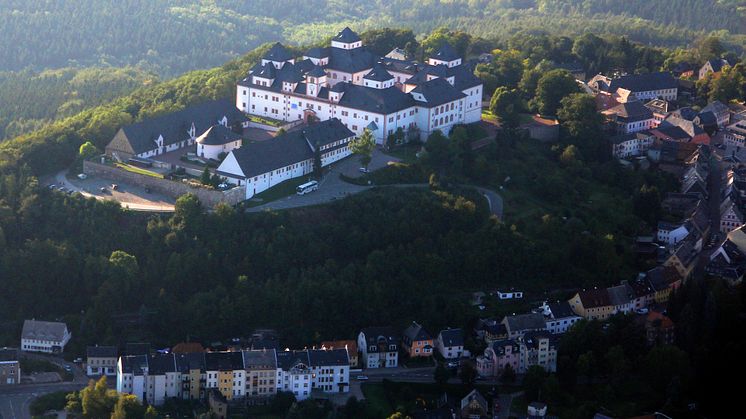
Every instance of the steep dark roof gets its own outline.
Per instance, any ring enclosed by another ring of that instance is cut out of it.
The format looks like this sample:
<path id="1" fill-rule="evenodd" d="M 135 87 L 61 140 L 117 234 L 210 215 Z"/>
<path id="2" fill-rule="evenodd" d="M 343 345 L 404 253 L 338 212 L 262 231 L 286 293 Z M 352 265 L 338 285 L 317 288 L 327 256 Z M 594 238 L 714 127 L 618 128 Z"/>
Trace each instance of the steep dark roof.
<path id="1" fill-rule="evenodd" d="M 378 338 L 381 337 L 385 339 L 389 345 L 397 344 L 399 337 L 395 330 L 390 327 L 369 327 L 361 330 L 365 337 L 367 345 L 376 345 L 378 342 Z"/>
<path id="2" fill-rule="evenodd" d="M 463 333 L 461 329 L 446 329 L 439 332 L 441 339 L 445 347 L 458 346 L 464 346 L 464 337 Z"/>
<path id="3" fill-rule="evenodd" d="M 352 43 L 357 42 L 361 40 L 357 33 L 353 31 L 348 27 L 346 27 L 336 35 L 332 40 L 337 42 L 346 43 Z"/>
<path id="4" fill-rule="evenodd" d="M 168 372 L 177 372 L 176 362 L 174 354 L 165 354 L 157 353 L 150 356 L 148 360 L 148 373 L 151 375 L 162 375 Z"/>
<path id="5" fill-rule="evenodd" d="M 353 132 L 346 127 L 336 117 L 328 120 L 293 130 L 269 140 L 258 142 L 252 142 L 244 144 L 239 148 L 231 152 L 236 159 L 246 178 L 252 177 L 307 160 L 313 157 L 313 151 L 312 147 L 321 146 L 354 136 Z"/>
<path id="6" fill-rule="evenodd" d="M 575 317 L 577 316 L 572 310 L 568 302 L 564 301 L 560 301 L 562 302 L 552 303 L 548 304 L 552 314 L 553 318 L 556 319 L 568 317 Z"/>
<path id="7" fill-rule="evenodd" d="M 506 316 L 506 321 L 509 330 L 513 332 L 531 330 L 541 330 L 546 328 L 544 317 L 541 313 L 529 313 L 525 314 L 522 314 L 510 316 Z"/>
<path id="8" fill-rule="evenodd" d="M 155 142 L 160 134 L 164 137 L 164 145 L 172 144 L 187 139 L 189 130 L 193 123 L 197 132 L 203 132 L 216 123 L 225 116 L 228 120 L 228 125 L 244 122 L 248 120 L 229 100 L 222 99 L 205 102 L 191 106 L 179 111 L 148 119 L 121 128 L 135 153 L 139 154 L 156 148 Z"/>
<path id="9" fill-rule="evenodd" d="M 287 48 L 278 42 L 274 44 L 263 58 L 269 60 L 279 62 L 283 62 L 294 58 Z"/>
<path id="10" fill-rule="evenodd" d="M 283 370 L 287 371 L 291 369 L 300 363 L 310 368 L 310 363 L 308 355 L 308 351 L 303 350 L 301 351 L 277 351 L 277 367 Z"/>
<path id="11" fill-rule="evenodd" d="M 315 77 L 321 77 L 326 76 L 326 74 L 322 67 L 315 65 L 307 74 L 308 76 Z"/>
<path id="12" fill-rule="evenodd" d="M 344 366 L 349 365 L 349 357 L 346 349 L 327 349 L 325 350 L 319 349 L 309 350 L 308 354 L 310 365 L 315 367 L 326 366 Z"/>
<path id="13" fill-rule="evenodd" d="M 442 61 L 453 61 L 461 58 L 456 51 L 452 48 L 450 44 L 446 42 L 430 57 Z"/>
<path id="14" fill-rule="evenodd" d="M 209 352 L 205 354 L 206 371 L 226 371 L 244 369 L 243 360 L 243 356 L 241 352 Z"/>
<path id="15" fill-rule="evenodd" d="M 625 285 L 619 285 L 617 286 L 606 288 L 609 295 L 609 299 L 612 305 L 617 306 L 625 305 L 630 303 L 630 295 L 633 291 Z"/>
<path id="16" fill-rule="evenodd" d="M 308 50 L 304 53 L 304 56 L 308 57 L 317 58 L 322 58 L 329 57 L 329 48 L 325 47 L 316 47 Z"/>
<path id="17" fill-rule="evenodd" d="M 405 328 L 403 335 L 407 337 L 410 342 L 426 340 L 432 339 L 431 335 L 425 330 L 422 326 L 415 322 L 413 322 L 406 330 Z"/>
<path id="18" fill-rule="evenodd" d="M 178 370 L 183 373 L 187 373 L 191 370 L 204 370 L 206 362 L 205 359 L 205 352 L 194 352 L 192 353 L 185 353 L 175 354 L 176 365 Z"/>
<path id="19" fill-rule="evenodd" d="M 580 299 L 585 309 L 607 306 L 611 305 L 608 293 L 606 289 L 595 289 L 591 290 L 583 291 L 579 293 Z"/>
<path id="20" fill-rule="evenodd" d="M 137 375 L 143 375 L 144 371 L 148 366 L 148 355 L 132 355 L 128 356 L 121 356 L 122 372 L 125 373 Z"/>
<path id="21" fill-rule="evenodd" d="M 0 348 L 0 361 L 2 362 L 19 361 L 19 353 L 18 349 L 12 348 L 2 347 L 4 348 Z"/>
<path id="22" fill-rule="evenodd" d="M 224 145 L 241 139 L 242 137 L 228 128 L 220 124 L 215 124 L 196 139 L 197 143 L 205 145 Z"/>
<path id="23" fill-rule="evenodd" d="M 377 89 L 363 86 L 348 84 L 345 88 L 345 92 L 339 102 L 339 105 L 379 114 L 387 114 L 399 111 L 415 106 L 415 102 L 411 95 L 405 93 L 393 86 L 385 89 Z"/>
<path id="24" fill-rule="evenodd" d="M 634 92 L 638 92 L 678 88 L 678 83 L 671 73 L 667 72 L 658 72 L 656 73 L 650 73 L 624 76 L 611 80 L 608 91 L 614 93 L 618 88 L 623 88 Z"/>
<path id="25" fill-rule="evenodd" d="M 118 354 L 118 349 L 114 346 L 88 346 L 86 350 L 87 357 L 104 358 L 116 358 Z"/>
<path id="26" fill-rule="evenodd" d="M 425 100 L 424 105 L 431 108 L 463 98 L 467 96 L 461 91 L 452 86 L 448 81 L 442 78 L 437 78 L 429 81 L 418 84 L 416 88 L 412 90 L 412 93 L 418 93 L 424 96 Z"/>
<path id="27" fill-rule="evenodd" d="M 713 59 L 708 61 L 710 64 L 714 72 L 719 72 L 723 69 L 722 68 L 728 65 L 729 65 L 728 61 L 723 59 Z"/>
<path id="28" fill-rule="evenodd" d="M 277 362 L 274 348 L 269 350 L 246 350 L 242 352 L 243 356 L 244 367 L 247 369 L 277 369 Z"/>
<path id="29" fill-rule="evenodd" d="M 372 70 L 365 75 L 364 78 L 369 80 L 382 82 L 387 81 L 393 79 L 393 77 L 386 69 L 383 64 L 378 63 L 374 66 Z"/>
<path id="30" fill-rule="evenodd" d="M 348 73 L 354 73 L 369 69 L 376 63 L 377 57 L 366 48 L 362 47 L 353 49 L 329 48 L 329 63 L 324 67 Z"/>
<path id="31" fill-rule="evenodd" d="M 642 102 L 636 100 L 631 102 L 622 103 L 609 109 L 604 113 L 614 114 L 621 118 L 625 119 L 627 122 L 631 122 L 647 120 L 653 118 L 653 114 L 652 110 L 645 106 Z"/>

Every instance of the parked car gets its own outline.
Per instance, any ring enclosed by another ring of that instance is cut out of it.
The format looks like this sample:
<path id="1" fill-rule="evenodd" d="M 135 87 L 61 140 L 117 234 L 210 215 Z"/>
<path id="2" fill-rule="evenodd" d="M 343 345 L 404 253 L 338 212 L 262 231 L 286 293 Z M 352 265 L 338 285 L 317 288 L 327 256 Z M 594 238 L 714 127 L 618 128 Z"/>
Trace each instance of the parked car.
<path id="1" fill-rule="evenodd" d="M 365 375 L 359 375 L 356 377 L 358 381 L 365 381 L 369 380 L 369 377 Z"/>
<path id="2" fill-rule="evenodd" d="M 48 184 L 48 188 L 51 190 L 52 190 L 56 188 L 56 185 L 54 184 L 50 184 L 49 186 Z"/>
<path id="3" fill-rule="evenodd" d="M 72 372 L 72 367 L 69 365 L 64 365 L 64 367 L 65 371 L 70 372 Z"/>
<path id="4" fill-rule="evenodd" d="M 107 191 L 106 187 L 101 187 L 100 190 L 100 192 L 104 193 L 108 192 Z"/>
<path id="5" fill-rule="evenodd" d="M 360 167 L 359 170 L 360 172 L 365 173 L 369 173 L 369 169 L 365 167 Z"/>
<path id="6" fill-rule="evenodd" d="M 218 189 L 225 190 L 223 189 L 228 189 L 228 184 L 224 183 L 221 183 L 218 185 Z"/>
<path id="7" fill-rule="evenodd" d="M 640 308 L 635 310 L 636 313 L 642 315 L 647 314 L 649 312 L 648 308 Z"/>
<path id="8" fill-rule="evenodd" d="M 118 184 L 112 184 L 111 187 L 112 190 L 118 190 L 119 188 Z"/>
<path id="9" fill-rule="evenodd" d="M 87 175 L 83 173 L 78 174 L 77 176 L 80 180 L 84 180 L 87 179 Z"/>

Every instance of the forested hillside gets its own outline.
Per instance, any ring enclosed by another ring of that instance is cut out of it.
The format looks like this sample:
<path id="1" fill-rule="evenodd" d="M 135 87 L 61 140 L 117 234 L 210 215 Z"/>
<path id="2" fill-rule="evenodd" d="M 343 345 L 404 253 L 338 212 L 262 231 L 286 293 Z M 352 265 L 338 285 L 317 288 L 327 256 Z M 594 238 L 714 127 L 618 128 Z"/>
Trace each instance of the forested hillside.
<path id="1" fill-rule="evenodd" d="M 542 30 L 560 34 L 574 34 L 589 31 L 629 36 L 633 40 L 661 45 L 687 45 L 707 31 L 724 30 L 720 35 L 734 48 L 742 49 L 744 38 L 727 34 L 745 34 L 744 12 L 737 12 L 737 2 L 709 0 L 634 1 L 590 0 L 376 0 L 306 0 L 150 0 L 146 8 L 141 0 L 84 0 L 63 2 L 54 0 L 4 0 L 0 13 L 0 25 L 4 33 L 0 40 L 0 70 L 18 70 L 30 67 L 37 70 L 75 65 L 137 65 L 170 77 L 188 70 L 218 65 L 265 42 L 280 40 L 301 44 L 317 41 L 333 34 L 346 24 L 361 30 L 374 27 L 408 27 L 420 34 L 440 26 L 461 29 L 482 37 L 502 37 L 524 30 Z"/>
<path id="2" fill-rule="evenodd" d="M 136 88 L 148 85 L 157 80 L 156 76 L 133 67 L 123 68 L 97 67 L 82 69 L 68 68 L 47 71 L 37 74 L 30 71 L 16 72 L 0 72 L 0 117 L 0 141 L 37 129 L 56 119 L 72 116 L 83 110 L 100 104 L 129 93 Z"/>

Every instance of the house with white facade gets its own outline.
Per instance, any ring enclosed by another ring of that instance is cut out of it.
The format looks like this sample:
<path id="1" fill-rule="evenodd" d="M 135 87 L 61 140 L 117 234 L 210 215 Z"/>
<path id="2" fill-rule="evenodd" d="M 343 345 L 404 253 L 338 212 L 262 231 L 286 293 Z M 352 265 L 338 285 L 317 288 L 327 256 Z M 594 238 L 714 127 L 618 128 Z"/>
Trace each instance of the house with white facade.
<path id="1" fill-rule="evenodd" d="M 473 69 L 454 53 L 450 46 L 445 45 L 425 63 L 376 56 L 363 45 L 360 37 L 348 27 L 332 39 L 330 47 L 310 49 L 298 60 L 280 44 L 276 44 L 237 86 L 236 106 L 245 113 L 285 121 L 339 118 L 343 124 L 358 135 L 369 128 L 379 145 L 400 128 L 405 131 L 413 130 L 424 138 L 437 129 L 447 134 L 454 125 L 472 123 L 481 120 L 482 83 L 473 73 Z"/>
<path id="2" fill-rule="evenodd" d="M 114 346 L 100 346 L 88 346 L 86 350 L 86 372 L 88 376 L 99 376 L 103 375 L 108 376 L 116 376 L 118 356 L 118 349 Z"/>
<path id="3" fill-rule="evenodd" d="M 350 382 L 349 377 L 350 363 L 348 353 L 346 349 L 312 349 L 307 351 L 312 374 L 312 389 L 325 393 L 344 393 L 349 391 Z"/>
<path id="4" fill-rule="evenodd" d="M 698 74 L 699 79 L 705 78 L 708 73 L 720 73 L 724 67 L 731 65 L 726 59 L 719 58 L 709 60 L 703 64 L 703 66 L 699 69 Z"/>
<path id="5" fill-rule="evenodd" d="M 148 373 L 148 355 L 130 355 L 120 357 L 117 364 L 117 375 L 116 388 L 117 392 L 131 394 L 135 396 L 141 401 L 146 401 L 146 391 L 147 385 L 146 380 Z"/>
<path id="6" fill-rule="evenodd" d="M 625 75 L 616 78 L 612 78 L 601 74 L 595 76 L 587 83 L 593 92 L 602 92 L 613 95 L 617 93 L 620 89 L 629 92 L 623 96 L 633 95 L 636 99 L 644 101 L 653 99 L 676 100 L 678 93 L 678 82 L 670 72 L 659 72 L 653 73 Z"/>
<path id="7" fill-rule="evenodd" d="M 239 130 L 249 119 L 227 100 L 222 99 L 202 103 L 188 107 L 182 110 L 143 120 L 120 128 L 105 149 L 106 154 L 115 160 L 126 161 L 132 158 L 151 158 L 168 152 L 193 146 L 197 138 L 203 134 L 216 124 L 230 129 Z"/>
<path id="8" fill-rule="evenodd" d="M 680 224 L 661 221 L 659 222 L 656 234 L 656 238 L 659 243 L 666 245 L 675 245 L 679 243 L 687 237 L 693 227 L 690 223 L 684 223 Z"/>
<path id="9" fill-rule="evenodd" d="M 631 134 L 649 129 L 657 126 L 658 122 L 655 118 L 652 110 L 647 107 L 639 100 L 632 100 L 613 107 L 602 112 L 611 126 L 614 133 L 621 135 L 627 134 Z"/>
<path id="10" fill-rule="evenodd" d="M 633 133 L 617 135 L 611 138 L 612 148 L 612 155 L 617 158 L 622 159 L 633 157 L 644 156 L 655 142 L 655 136 L 648 131 L 641 131 Z"/>
<path id="11" fill-rule="evenodd" d="M 274 138 L 256 142 L 248 142 L 230 152 L 217 169 L 216 173 L 233 183 L 246 186 L 246 200 L 284 181 L 311 174 L 314 170 L 315 153 L 319 154 L 322 168 L 327 166 L 350 155 L 349 143 L 354 137 L 354 133 L 346 127 L 336 117 L 327 120 L 295 128 Z"/>
<path id="12" fill-rule="evenodd" d="M 464 349 L 464 334 L 462 329 L 445 329 L 440 331 L 435 341 L 435 347 L 444 359 L 458 359 L 463 357 L 467 357 L 470 355 L 469 351 Z"/>
<path id="13" fill-rule="evenodd" d="M 723 144 L 729 146 L 742 147 L 746 147 L 746 121 L 740 120 L 727 126 L 723 133 Z"/>
<path id="14" fill-rule="evenodd" d="M 361 354 L 361 365 L 365 368 L 394 368 L 398 366 L 399 336 L 393 328 L 389 327 L 371 327 L 360 330 L 357 340 L 358 349 Z"/>
<path id="15" fill-rule="evenodd" d="M 13 385 L 21 383 L 21 373 L 19 351 L 15 348 L 2 347 L 0 350 L 0 388 L 4 385 Z"/>
<path id="16" fill-rule="evenodd" d="M 297 400 L 304 400 L 310 396 L 312 388 L 312 371 L 308 355 L 308 351 L 286 351 L 277 351 L 277 387 L 278 391 L 288 392 L 292 392 L 295 396 Z"/>
<path id="17" fill-rule="evenodd" d="M 195 140 L 197 145 L 196 150 L 196 155 L 203 158 L 215 160 L 221 160 L 221 156 L 227 155 L 231 151 L 240 147 L 242 143 L 242 139 L 241 135 L 221 124 L 215 124 L 206 131 Z"/>
<path id="18" fill-rule="evenodd" d="M 730 197 L 726 197 L 722 202 L 720 206 L 720 232 L 727 234 L 743 225 L 746 221 L 741 211 L 738 207 L 732 200 Z"/>
<path id="19" fill-rule="evenodd" d="M 71 335 L 65 323 L 33 320 L 25 320 L 22 331 L 21 342 L 21 350 L 27 352 L 62 353 L 66 344 L 70 341 Z"/>
<path id="20" fill-rule="evenodd" d="M 540 308 L 544 318 L 546 330 L 553 334 L 561 334 L 566 332 L 573 325 L 583 318 L 574 313 L 568 302 L 564 301 L 557 302 L 548 304 L 545 302 Z"/>

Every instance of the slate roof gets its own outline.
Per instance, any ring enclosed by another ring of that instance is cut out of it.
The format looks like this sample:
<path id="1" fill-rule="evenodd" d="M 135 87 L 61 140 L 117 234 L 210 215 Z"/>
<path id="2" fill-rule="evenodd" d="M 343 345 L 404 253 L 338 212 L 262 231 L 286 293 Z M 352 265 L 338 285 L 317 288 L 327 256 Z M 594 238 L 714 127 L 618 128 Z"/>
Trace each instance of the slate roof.
<path id="1" fill-rule="evenodd" d="M 181 373 L 187 373 L 191 370 L 204 370 L 206 365 L 205 354 L 204 352 L 194 352 L 192 353 L 184 353 L 174 354 L 177 368 Z"/>
<path id="2" fill-rule="evenodd" d="M 279 62 L 283 62 L 294 58 L 290 52 L 285 46 L 278 42 L 277 42 L 268 51 L 263 58 L 269 60 Z"/>
<path id="3" fill-rule="evenodd" d="M 645 106 L 642 102 L 636 100 L 634 101 L 626 102 L 613 107 L 603 112 L 606 114 L 613 114 L 624 119 L 628 122 L 642 121 L 644 120 L 653 119 L 653 114 L 652 110 Z"/>
<path id="4" fill-rule="evenodd" d="M 426 340 L 431 340 L 432 337 L 422 326 L 415 322 L 413 322 L 408 328 L 404 330 L 403 335 L 409 339 L 409 342 L 421 341 Z"/>
<path id="5" fill-rule="evenodd" d="M 369 80 L 382 82 L 387 81 L 393 79 L 393 76 L 388 72 L 383 64 L 379 63 L 374 66 L 372 70 L 365 75 L 364 78 Z"/>
<path id="6" fill-rule="evenodd" d="M 149 375 L 162 375 L 168 372 L 178 372 L 176 362 L 175 355 L 170 353 L 166 354 L 156 353 L 149 356 L 148 361 L 148 371 Z"/>
<path id="7" fill-rule="evenodd" d="M 626 305 L 630 303 L 630 298 L 631 290 L 625 285 L 619 285 L 617 286 L 606 288 L 609 295 L 609 299 L 612 305 L 617 306 L 621 306 Z"/>
<path id="8" fill-rule="evenodd" d="M 244 369 L 242 352 L 209 352 L 205 354 L 205 369 L 209 371 L 226 371 Z"/>
<path id="9" fill-rule="evenodd" d="M 353 31 L 348 27 L 343 28 L 336 36 L 331 39 L 335 41 L 343 43 L 352 43 L 357 42 L 361 40 L 357 33 Z"/>
<path id="10" fill-rule="evenodd" d="M 439 334 L 443 343 L 445 347 L 458 346 L 464 346 L 464 338 L 463 331 L 458 328 L 456 329 L 449 329 L 441 330 Z"/>
<path id="11" fill-rule="evenodd" d="M 122 367 L 122 372 L 124 373 L 138 375 L 143 375 L 145 370 L 148 366 L 148 356 L 144 355 L 130 355 L 126 356 L 123 356 L 120 358 Z"/>
<path id="12" fill-rule="evenodd" d="M 329 49 L 331 48 L 325 47 L 316 47 L 308 50 L 304 53 L 305 58 L 306 57 L 319 58 L 324 58 L 329 56 Z"/>
<path id="13" fill-rule="evenodd" d="M 412 93 L 418 93 L 423 95 L 426 101 L 424 106 L 431 108 L 455 101 L 467 96 L 461 91 L 453 87 L 449 82 L 442 78 L 437 78 L 429 81 L 418 84 L 416 88 L 412 90 Z"/>
<path id="14" fill-rule="evenodd" d="M 354 73 L 369 69 L 374 65 L 378 58 L 377 56 L 364 47 L 352 49 L 329 48 L 329 63 L 324 67 L 348 73 Z"/>
<path id="15" fill-rule="evenodd" d="M 518 343 L 511 339 L 501 339 L 494 342 L 493 341 L 492 348 L 496 355 L 501 356 L 499 355 L 504 355 L 506 347 L 513 347 L 514 353 L 518 353 Z"/>
<path id="16" fill-rule="evenodd" d="M 230 129 L 220 124 L 215 124 L 196 139 L 197 143 L 205 145 L 223 145 L 242 139 L 241 135 L 234 132 Z"/>
<path id="17" fill-rule="evenodd" d="M 722 68 L 729 65 L 728 61 L 724 59 L 718 58 L 720 59 L 714 59 L 708 60 L 714 72 L 719 72 L 723 69 Z"/>
<path id="18" fill-rule="evenodd" d="M 550 346 L 553 346 L 554 340 L 553 336 L 547 331 L 533 331 L 525 333 L 521 339 L 524 344 L 529 348 L 535 349 L 539 347 L 540 340 L 545 339 L 549 339 Z"/>
<path id="19" fill-rule="evenodd" d="M 281 370 L 287 371 L 291 369 L 300 363 L 304 364 L 306 366 L 310 366 L 310 362 L 308 356 L 308 351 L 303 350 L 301 351 L 277 351 L 277 367 L 283 369 Z"/>
<path id="20" fill-rule="evenodd" d="M 19 361 L 19 351 L 14 348 L 10 348 L 4 347 L 0 349 L 0 362 L 4 362 Z"/>
<path id="21" fill-rule="evenodd" d="M 308 76 L 315 77 L 322 77 L 326 76 L 326 72 L 324 70 L 321 66 L 315 65 L 307 74 Z"/>
<path id="22" fill-rule="evenodd" d="M 116 346 L 88 346 L 86 350 L 86 354 L 88 358 L 94 357 L 95 358 L 116 358 L 118 355 L 118 350 Z"/>
<path id="23" fill-rule="evenodd" d="M 672 113 L 661 122 L 657 129 L 675 126 L 680 128 L 690 137 L 694 137 L 698 135 L 705 134 L 705 131 L 700 126 L 696 124 L 691 120 L 686 118 L 684 115 L 676 113 Z"/>
<path id="24" fill-rule="evenodd" d="M 247 369 L 277 369 L 277 361 L 274 349 L 270 350 L 248 350 L 242 351 L 244 366 Z"/>
<path id="25" fill-rule="evenodd" d="M 577 317 L 577 315 L 573 312 L 571 307 L 567 301 L 559 301 L 561 302 L 552 303 L 548 304 L 550 310 L 554 319 L 557 319 L 569 317 Z"/>
<path id="26" fill-rule="evenodd" d="M 514 332 L 529 330 L 540 330 L 546 328 L 544 317 L 541 313 L 528 313 L 526 314 L 522 314 L 505 317 L 505 322 L 509 331 Z"/>
<path id="27" fill-rule="evenodd" d="M 383 337 L 386 341 L 387 345 L 397 345 L 399 340 L 398 334 L 393 328 L 389 327 L 369 327 L 361 330 L 364 335 L 368 346 L 377 346 L 379 337 Z"/>
<path id="28" fill-rule="evenodd" d="M 673 89 L 678 87 L 678 83 L 671 73 L 667 72 L 659 72 L 655 73 L 651 73 L 632 75 L 626 75 L 616 79 L 612 79 L 607 90 L 612 93 L 621 88 L 636 92 L 650 91 L 664 89 Z"/>
<path id="29" fill-rule="evenodd" d="M 453 61 L 461 58 L 457 52 L 453 48 L 449 43 L 445 42 L 430 58 L 432 58 L 443 61 Z"/>
<path id="30" fill-rule="evenodd" d="M 580 299 L 585 309 L 607 306 L 611 305 L 610 299 L 606 289 L 595 289 L 583 291 L 579 293 Z"/>
<path id="31" fill-rule="evenodd" d="M 308 354 L 310 365 L 315 367 L 330 366 L 344 366 L 349 365 L 349 357 L 346 349 L 313 349 L 308 351 Z"/>
<path id="32" fill-rule="evenodd" d="M 265 173 L 313 158 L 312 146 L 321 146 L 354 136 L 353 132 L 343 125 L 339 119 L 334 118 L 288 132 L 266 141 L 245 143 L 238 149 L 231 151 L 246 178 L 257 176 Z M 226 172 L 226 175 L 235 175 Z"/>
<path id="33" fill-rule="evenodd" d="M 156 148 L 155 142 L 160 134 L 164 139 L 164 146 L 185 140 L 189 137 L 188 132 L 193 123 L 198 133 L 203 132 L 218 122 L 223 116 L 227 117 L 229 126 L 238 123 L 242 123 L 248 120 L 232 103 L 224 99 L 205 102 L 191 106 L 179 111 L 144 120 L 121 128 L 135 153 L 139 154 Z"/>
<path id="34" fill-rule="evenodd" d="M 346 83 L 345 92 L 339 101 L 339 105 L 353 108 L 377 114 L 387 114 L 394 113 L 415 106 L 415 101 L 411 95 L 403 92 L 394 86 L 383 89 L 378 89 Z"/>
<path id="35" fill-rule="evenodd" d="M 22 334 L 22 339 L 44 340 L 48 341 L 61 342 L 63 339 L 67 329 L 65 323 L 57 322 L 52 322 L 32 320 L 25 320 L 23 325 Z"/>
<path id="36" fill-rule="evenodd" d="M 683 129 L 681 127 L 669 124 L 662 124 L 657 127 L 651 130 L 651 133 L 655 133 L 657 132 L 661 134 L 665 137 L 667 137 L 671 139 L 683 141 L 691 139 L 691 136 Z"/>

